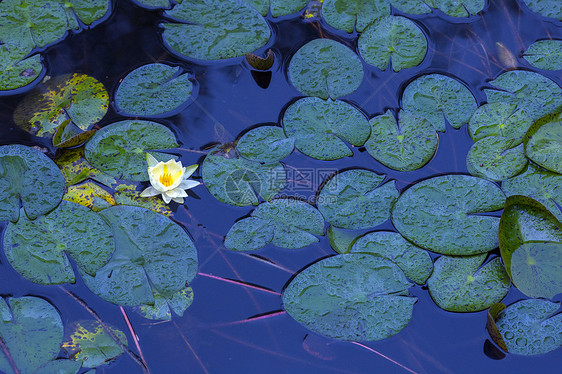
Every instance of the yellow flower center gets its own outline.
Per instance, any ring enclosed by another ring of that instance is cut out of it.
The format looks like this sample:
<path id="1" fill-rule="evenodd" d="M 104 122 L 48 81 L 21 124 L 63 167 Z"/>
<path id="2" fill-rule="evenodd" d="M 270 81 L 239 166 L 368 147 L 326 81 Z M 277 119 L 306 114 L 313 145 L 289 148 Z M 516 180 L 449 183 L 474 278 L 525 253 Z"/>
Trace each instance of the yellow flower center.
<path id="1" fill-rule="evenodd" d="M 163 172 L 159 179 L 160 183 L 166 187 L 167 187 L 171 186 L 174 182 L 174 179 L 170 173 L 168 169 L 167 165 L 164 165 Z"/>

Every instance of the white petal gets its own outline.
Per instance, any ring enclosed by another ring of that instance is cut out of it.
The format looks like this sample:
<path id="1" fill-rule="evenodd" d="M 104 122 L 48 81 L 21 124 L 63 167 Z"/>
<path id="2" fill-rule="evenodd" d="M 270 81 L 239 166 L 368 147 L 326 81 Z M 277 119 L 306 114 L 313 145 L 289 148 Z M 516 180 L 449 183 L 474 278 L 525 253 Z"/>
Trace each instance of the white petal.
<path id="1" fill-rule="evenodd" d="M 190 189 L 195 187 L 201 184 L 202 183 L 192 180 L 187 180 L 183 180 L 181 184 L 180 182 L 179 188 L 184 189 Z"/>
<path id="2" fill-rule="evenodd" d="M 183 204 L 184 202 L 184 198 L 182 197 L 175 197 L 177 198 L 173 198 L 173 201 L 177 202 L 175 203 Z"/>
<path id="3" fill-rule="evenodd" d="M 156 158 L 149 153 L 146 153 L 146 159 L 149 166 L 149 167 L 153 167 L 157 165 L 159 162 Z"/>
<path id="4" fill-rule="evenodd" d="M 160 191 L 151 186 L 141 192 L 140 196 L 143 197 L 150 197 L 155 196 L 160 194 Z"/>
<path id="5" fill-rule="evenodd" d="M 184 178 L 189 178 L 195 171 L 198 167 L 198 164 L 194 164 L 194 165 L 189 166 L 185 168 L 185 171 Z"/>
<path id="6" fill-rule="evenodd" d="M 165 203 L 168 204 L 169 204 L 172 199 L 167 193 L 168 192 L 163 192 L 162 195 L 162 197 Z"/>
<path id="7" fill-rule="evenodd" d="M 165 194 L 171 197 L 172 199 L 178 197 L 186 197 L 187 195 L 187 193 L 182 189 L 177 188 L 175 189 L 164 192 L 167 193 Z"/>

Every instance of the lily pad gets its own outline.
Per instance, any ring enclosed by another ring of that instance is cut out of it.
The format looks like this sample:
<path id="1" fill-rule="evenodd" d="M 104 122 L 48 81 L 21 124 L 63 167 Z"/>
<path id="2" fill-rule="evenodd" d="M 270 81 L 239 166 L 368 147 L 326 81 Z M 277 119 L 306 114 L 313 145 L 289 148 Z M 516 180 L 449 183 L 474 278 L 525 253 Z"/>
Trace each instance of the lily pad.
<path id="1" fill-rule="evenodd" d="M 169 8 L 171 4 L 170 5 L 170 0 L 133 0 L 133 2 L 140 6 L 144 8 L 150 9 L 154 9 Z"/>
<path id="2" fill-rule="evenodd" d="M 64 177 L 54 162 L 38 150 L 21 145 L 0 146 L 0 221 L 10 221 L 15 222 L 19 219 L 20 211 L 20 200 L 28 219 L 34 219 L 55 209 L 62 199 L 65 189 Z"/>
<path id="3" fill-rule="evenodd" d="M 439 140 L 434 128 L 427 120 L 405 111 L 401 111 L 397 121 L 392 110 L 388 110 L 383 114 L 372 118 L 369 122 L 371 126 L 371 135 L 365 144 L 365 147 L 371 156 L 384 165 L 392 169 L 405 172 L 415 170 L 420 168 L 430 161 L 437 149 Z"/>
<path id="4" fill-rule="evenodd" d="M 314 39 L 299 49 L 292 58 L 289 65 L 289 79 L 296 89 L 306 95 L 325 99 L 329 98 L 336 99 L 354 92 L 361 84 L 364 74 L 363 67 L 359 58 L 350 48 L 333 40 L 325 39 Z"/>
<path id="5" fill-rule="evenodd" d="M 371 341 L 384 339 L 396 334 L 408 324 L 417 298 L 409 297 L 408 289 L 411 285 L 406 279 L 399 267 L 387 259 L 369 254 L 343 254 L 321 260 L 304 269 L 290 282 L 283 294 L 283 304 L 285 309 L 295 320 L 314 332 L 339 340 L 354 341 Z"/>
<path id="6" fill-rule="evenodd" d="M 20 53 L 18 46 L 2 45 L 0 47 L 0 95 L 5 93 L 10 95 L 10 91 L 26 86 L 36 81 L 42 74 L 45 69 L 39 54 L 34 55 L 26 58 L 26 53 Z"/>
<path id="7" fill-rule="evenodd" d="M 392 6 L 402 12 L 413 15 L 431 13 L 432 9 L 427 5 L 432 3 L 431 1 L 421 0 L 391 0 Z"/>
<path id="8" fill-rule="evenodd" d="M 14 110 L 14 120 L 19 127 L 32 134 L 41 137 L 52 136 L 63 122 L 68 120 L 79 129 L 83 131 L 87 130 L 102 119 L 108 110 L 109 96 L 102 83 L 94 78 L 84 74 L 73 73 L 75 74 L 66 74 L 49 80 L 45 83 L 38 86 L 27 95 Z"/>
<path id="9" fill-rule="evenodd" d="M 174 157 L 165 153 L 153 152 L 154 150 L 174 148 L 178 146 L 175 136 L 167 127 L 158 123 L 144 120 L 124 120 L 108 125 L 97 131 L 86 145 L 85 150 L 85 156 L 89 163 L 101 171 L 115 178 L 136 181 L 144 181 L 149 180 L 145 153 L 148 152 L 158 159 L 167 161 Z"/>
<path id="10" fill-rule="evenodd" d="M 533 66 L 540 69 L 549 70 L 562 70 L 562 40 L 541 40 L 530 45 L 523 55 L 523 58 L 529 62 Z"/>
<path id="11" fill-rule="evenodd" d="M 110 228 L 98 214 L 79 204 L 63 201 L 58 208 L 47 215 L 31 221 L 22 215 L 17 224 L 9 223 L 4 236 L 3 243 L 6 256 L 10 264 L 24 277 L 36 283 L 45 284 L 58 284 L 67 282 L 75 283 L 75 276 L 69 258 L 70 256 L 82 271 L 89 274 L 95 275 L 97 270 L 107 263 L 114 250 L 113 238 Z"/>
<path id="12" fill-rule="evenodd" d="M 342 101 L 323 100 L 315 97 L 306 97 L 299 100 L 289 106 L 283 117 L 283 125 L 287 137 L 296 139 L 295 147 L 307 156 L 322 160 L 333 160 L 354 155 L 347 143 L 357 146 L 363 145 L 369 137 L 371 129 L 366 117 L 357 109 L 351 105 Z"/>
<path id="13" fill-rule="evenodd" d="M 355 229 L 360 229 L 373 227 L 383 223 L 390 217 L 390 210 L 399 194 L 394 181 L 383 183 L 385 176 L 363 169 L 352 169 L 338 173 L 323 186 L 319 193 L 317 201 L 318 208 L 326 220 L 332 225 L 340 228 Z"/>
<path id="14" fill-rule="evenodd" d="M 234 154 L 223 153 L 219 147 L 208 154 L 202 164 L 202 175 L 205 186 L 213 196 L 222 202 L 232 205 L 242 206 L 257 205 L 260 197 L 268 201 L 283 189 L 286 183 L 286 174 L 283 165 L 279 163 L 263 164 L 241 158 Z"/>
<path id="15" fill-rule="evenodd" d="M 361 56 L 367 63 L 376 67 L 381 70 L 385 70 L 391 65 L 394 72 L 419 65 L 423 60 L 427 52 L 427 40 L 421 29 L 412 21 L 403 17 L 389 15 L 376 20 L 361 34 L 358 40 L 358 49 Z"/>
<path id="16" fill-rule="evenodd" d="M 245 2 L 249 4 L 255 8 L 261 15 L 266 16 L 270 10 L 273 17 L 277 17 L 292 14 L 301 10 L 308 4 L 308 0 L 245 0 Z"/>
<path id="17" fill-rule="evenodd" d="M 65 9 L 68 17 L 69 29 L 78 29 L 79 25 L 77 21 L 79 20 L 86 25 L 91 25 L 96 21 L 104 17 L 109 12 L 112 7 L 111 0 L 66 0 L 65 2 L 61 2 Z"/>
<path id="18" fill-rule="evenodd" d="M 548 115 L 535 122 L 528 131 L 525 137 L 525 152 L 528 158 L 544 168 L 562 175 L 562 113 L 558 112 L 553 114 Z"/>
<path id="19" fill-rule="evenodd" d="M 55 359 L 57 360 L 50 361 L 40 367 L 35 373 L 48 374 L 77 374 L 82 367 L 82 363 L 68 359 Z M 94 374 L 93 372 L 89 374 Z"/>
<path id="20" fill-rule="evenodd" d="M 523 195 L 538 201 L 543 205 L 562 222 L 562 210 L 558 207 L 562 205 L 562 175 L 556 174 L 530 164 L 524 173 L 512 178 L 503 181 L 501 188 L 507 196 L 516 195 Z"/>
<path id="21" fill-rule="evenodd" d="M 484 214 L 504 208 L 505 196 L 501 190 L 493 183 L 476 177 L 461 175 L 443 175 L 424 180 L 407 189 L 398 199 L 392 210 L 392 221 L 397 230 L 407 239 L 422 247 L 435 252 L 450 255 L 470 255 L 488 252 L 498 247 L 498 236 L 499 218 Z"/>
<path id="22" fill-rule="evenodd" d="M 511 282 L 499 257 L 495 258 L 483 265 L 487 254 L 473 256 L 457 257 L 442 256 L 436 260 L 433 273 L 428 281 L 428 286 L 431 297 L 439 307 L 445 310 L 455 312 L 474 312 L 487 309 L 493 304 L 502 300 L 509 291 Z"/>
<path id="23" fill-rule="evenodd" d="M 470 135 L 475 142 L 489 136 L 499 136 L 510 139 L 515 139 L 521 143 L 529 127 L 533 124 L 533 120 L 524 109 L 519 108 L 514 104 L 499 102 L 485 104 L 479 107 L 474 113 L 470 119 L 468 127 Z"/>
<path id="24" fill-rule="evenodd" d="M 487 0 L 423 0 L 431 7 L 436 8 L 440 10 L 444 13 L 450 16 L 455 17 L 468 17 L 476 14 L 482 11 L 487 4 Z"/>
<path id="25" fill-rule="evenodd" d="M 65 120 L 57 129 L 53 136 L 52 141 L 53 145 L 58 148 L 67 148 L 80 146 L 88 140 L 94 135 L 97 130 L 93 129 L 84 132 L 69 120 Z"/>
<path id="26" fill-rule="evenodd" d="M 362 33 L 372 22 L 382 17 L 390 15 L 390 1 L 386 0 L 362 1 L 324 0 L 322 4 L 322 16 L 327 23 L 334 28 L 352 33 L 355 30 Z"/>
<path id="27" fill-rule="evenodd" d="M 530 299 L 516 302 L 500 312 L 496 320 L 496 324 L 510 353 L 530 356 L 535 355 L 544 354 L 559 348 L 562 346 L 562 338 L 559 332 L 562 328 L 562 313 L 557 313 L 561 304 L 539 299 Z"/>
<path id="28" fill-rule="evenodd" d="M 128 74 L 121 82 L 115 94 L 115 104 L 118 112 L 124 116 L 161 117 L 168 116 L 184 108 L 194 100 L 193 93 L 194 86 L 190 79 L 189 74 L 183 73 L 180 67 L 174 67 L 160 63 L 154 63 L 141 66 Z"/>
<path id="29" fill-rule="evenodd" d="M 329 241 L 331 246 L 333 250 L 341 254 L 348 253 L 350 252 L 352 245 L 359 237 L 358 232 L 354 230 L 350 230 L 338 228 L 330 225 L 327 232 Z"/>
<path id="30" fill-rule="evenodd" d="M 273 163 L 281 160 L 291 154 L 294 148 L 295 139 L 286 137 L 281 127 L 273 126 L 260 126 L 249 131 L 240 138 L 237 143 L 236 148 L 242 157 L 254 161 L 265 163 Z"/>
<path id="31" fill-rule="evenodd" d="M 406 277 L 418 284 L 423 285 L 433 272 L 433 262 L 427 251 L 422 249 L 407 241 L 398 233 L 382 231 L 378 231 L 369 233 L 357 239 L 354 243 L 351 249 L 351 253 L 368 253 L 384 257 L 390 260 L 400 267 Z"/>
<path id="32" fill-rule="evenodd" d="M 552 80 L 540 74 L 528 71 L 518 70 L 502 73 L 497 79 L 489 82 L 495 89 L 484 89 L 489 103 L 498 102 L 517 105 L 530 119 L 536 120 L 545 115 L 553 112 L 562 106 L 562 89 Z"/>
<path id="33" fill-rule="evenodd" d="M 78 185 L 69 186 L 63 198 L 63 200 L 82 205 L 96 212 L 98 212 L 117 204 L 114 198 L 108 191 L 91 181 L 87 181 Z"/>
<path id="34" fill-rule="evenodd" d="M 81 271 L 82 277 L 87 287 L 103 299 L 116 304 L 134 306 L 144 304 L 154 304 L 154 292 L 167 297 L 171 297 L 195 277 L 198 265 L 197 252 L 193 243 L 183 228 L 165 216 L 140 207 L 124 206 L 115 206 L 99 212 L 111 225 L 115 240 L 115 252 L 108 263 L 96 272 L 95 278 Z"/>
<path id="35" fill-rule="evenodd" d="M 321 214 L 311 205 L 302 201 L 290 199 L 275 199 L 270 202 L 262 203 L 252 212 L 252 216 L 237 222 L 230 230 L 225 239 L 225 247 L 232 250 L 242 251 L 259 249 L 270 243 L 282 248 L 292 249 L 305 247 L 318 241 L 317 235 L 324 235 L 324 220 Z"/>
<path id="36" fill-rule="evenodd" d="M 56 358 L 60 350 L 60 346 L 63 339 L 63 325 L 59 313 L 50 303 L 40 298 L 29 297 L 0 299 L 0 337 L 3 343 L 21 374 L 34 373 L 44 364 Z M 9 374 L 15 373 L 3 350 L 0 350 L 0 371 Z"/>
<path id="37" fill-rule="evenodd" d="M 532 11 L 536 13 L 545 17 L 549 17 L 557 19 L 562 21 L 562 5 L 559 1 L 555 0 L 522 0 Z"/>
<path id="38" fill-rule="evenodd" d="M 82 366 L 88 368 L 94 368 L 110 362 L 123 353 L 123 345 L 127 346 L 127 337 L 122 331 L 112 326 L 107 325 L 103 326 L 97 321 L 91 320 L 82 320 L 74 323 L 70 328 L 72 332 L 67 340 L 61 347 L 75 360 L 82 362 Z M 114 339 L 119 339 L 119 345 Z"/>
<path id="39" fill-rule="evenodd" d="M 183 1 L 164 13 L 167 17 L 182 23 L 164 23 L 160 25 L 164 30 L 162 36 L 164 43 L 171 51 L 189 59 L 208 60 L 218 60 L 239 57 L 255 51 L 267 43 L 271 36 L 271 30 L 264 18 L 250 5 L 241 0 L 198 0 L 194 1 Z"/>
<path id="40" fill-rule="evenodd" d="M 134 308 L 136 312 L 143 316 L 145 318 L 155 320 L 171 320 L 172 318 L 171 311 L 174 311 L 175 314 L 181 317 L 193 301 L 193 291 L 191 287 L 187 287 L 175 293 L 171 298 L 167 298 L 157 293 L 154 294 L 154 305 L 141 305 Z"/>
<path id="41" fill-rule="evenodd" d="M 464 84 L 457 80 L 440 74 L 428 74 L 420 77 L 411 82 L 405 89 L 402 96 L 402 108 L 419 116 L 425 118 L 434 126 L 437 131 L 444 132 L 446 128 L 445 119 L 452 126 L 457 129 L 468 122 L 475 111 L 477 107 L 476 100 L 470 91 Z"/>
<path id="42" fill-rule="evenodd" d="M 68 186 L 77 184 L 86 180 L 91 179 L 109 187 L 112 187 L 118 183 L 115 179 L 93 167 L 84 157 L 84 147 L 79 147 L 81 148 L 65 149 L 55 160 L 56 164 L 58 165 L 62 172 Z"/>
<path id="43" fill-rule="evenodd" d="M 526 166 L 528 161 L 525 155 L 523 144 L 516 140 L 499 136 L 488 136 L 476 142 L 470 149 L 467 155 L 467 167 L 469 172 L 473 175 L 488 179 L 495 181 L 501 181 L 519 174 Z"/>

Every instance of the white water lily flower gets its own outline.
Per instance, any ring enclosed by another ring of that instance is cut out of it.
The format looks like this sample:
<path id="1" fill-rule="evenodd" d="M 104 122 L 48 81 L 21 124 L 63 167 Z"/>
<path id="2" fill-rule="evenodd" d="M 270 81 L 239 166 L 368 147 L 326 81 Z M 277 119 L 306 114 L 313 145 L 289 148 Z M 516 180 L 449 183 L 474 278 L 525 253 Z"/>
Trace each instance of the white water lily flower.
<path id="1" fill-rule="evenodd" d="M 180 204 L 184 204 L 184 197 L 188 196 L 185 190 L 198 186 L 201 183 L 186 178 L 191 176 L 198 166 L 197 164 L 186 167 L 182 167 L 181 161 L 170 160 L 165 163 L 158 160 L 147 152 L 146 157 L 148 165 L 148 170 L 151 186 L 142 191 L 140 197 L 149 197 L 161 194 L 164 201 L 167 205 L 172 200 Z"/>

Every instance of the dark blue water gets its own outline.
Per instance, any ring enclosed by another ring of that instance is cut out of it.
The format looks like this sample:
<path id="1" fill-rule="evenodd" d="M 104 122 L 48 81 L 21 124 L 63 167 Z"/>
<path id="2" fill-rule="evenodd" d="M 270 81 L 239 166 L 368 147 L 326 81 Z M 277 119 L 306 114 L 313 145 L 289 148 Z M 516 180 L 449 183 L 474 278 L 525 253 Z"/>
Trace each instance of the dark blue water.
<path id="1" fill-rule="evenodd" d="M 197 196 L 188 198 L 185 206 L 177 209 L 173 218 L 188 230 L 197 245 L 201 271 L 192 283 L 196 298 L 183 317 L 162 323 L 146 320 L 125 307 L 139 339 L 143 354 L 152 373 L 399 373 L 541 373 L 556 373 L 562 365 L 560 350 L 534 357 L 510 355 L 498 361 L 484 354 L 484 344 L 487 338 L 485 312 L 462 314 L 443 311 L 434 304 L 426 290 L 416 286 L 410 291 L 419 298 L 409 325 L 397 335 L 382 341 L 357 345 L 323 338 L 310 332 L 282 312 L 280 292 L 295 273 L 312 262 L 333 254 L 326 237 L 305 249 L 289 250 L 269 246 L 251 255 L 224 250 L 222 239 L 234 222 L 251 211 L 251 207 L 234 207 L 218 202 L 203 186 L 193 190 Z M 354 47 L 354 39 L 323 24 L 303 22 L 298 15 L 272 21 L 276 36 L 270 46 L 278 56 L 268 89 L 261 88 L 252 77 L 249 66 L 242 59 L 203 66 L 180 60 L 164 50 L 159 35 L 160 12 L 141 9 L 126 1 L 118 1 L 111 19 L 93 29 L 69 37 L 44 53 L 49 76 L 77 72 L 90 75 L 103 82 L 112 97 L 120 79 L 134 68 L 147 63 L 159 61 L 181 66 L 192 73 L 199 83 L 199 96 L 193 104 L 177 115 L 158 121 L 173 129 L 182 143 L 181 157 L 184 164 L 201 163 L 209 144 L 232 141 L 243 131 L 258 124 L 278 122 L 288 104 L 302 96 L 288 83 L 286 71 L 291 54 L 308 41 L 321 36 L 332 38 Z M 521 9 L 515 0 L 493 0 L 487 9 L 468 23 L 451 22 L 439 14 L 413 17 L 423 28 L 431 41 L 429 54 L 420 66 L 397 73 L 390 71 L 381 72 L 367 65 L 365 79 L 358 90 L 343 99 L 361 108 L 369 117 L 399 106 L 400 94 L 408 82 L 421 74 L 436 72 L 453 75 L 468 85 L 480 104 L 486 100 L 481 90 L 504 69 L 495 43 L 500 42 L 517 57 L 531 43 L 546 36 L 562 39 L 562 23 L 544 19 Z M 288 170 L 333 169 L 365 167 L 394 179 L 401 190 L 418 180 L 442 173 L 466 173 L 465 157 L 472 143 L 465 127 L 457 130 L 450 128 L 440 136 L 439 150 L 433 160 L 422 169 L 409 173 L 395 172 L 381 165 L 360 148 L 356 149 L 354 157 L 331 162 L 312 160 L 296 153 L 284 160 Z M 124 331 L 128 330 L 119 307 L 102 300 L 85 288 L 80 280 L 75 285 L 41 286 L 22 279 L 7 263 L 2 252 L 0 268 L 0 296 L 43 296 L 58 308 L 65 322 L 92 318 L 89 312 L 63 290 L 72 291 L 105 321 Z M 0 97 L 0 145 L 15 143 L 50 146 L 18 129 L 11 119 L 13 109 L 24 95 Z M 138 373 L 142 369 L 125 353 L 113 363 L 97 370 L 103 373 Z M 508 304 L 525 297 L 513 288 L 503 302 Z M 321 180 L 314 180 L 312 188 L 297 193 L 312 199 Z M 111 109 L 99 126 L 122 119 Z M 540 72 L 561 84 L 562 72 Z M 532 69 L 524 60 L 518 58 L 519 68 Z M 249 287 L 224 280 L 229 279 L 264 289 Z M 376 229 L 392 229 L 392 224 L 387 222 Z M 296 194 L 290 183 L 285 193 Z M 136 351 L 129 336 L 131 350 Z"/>

